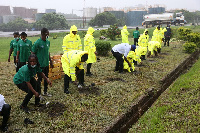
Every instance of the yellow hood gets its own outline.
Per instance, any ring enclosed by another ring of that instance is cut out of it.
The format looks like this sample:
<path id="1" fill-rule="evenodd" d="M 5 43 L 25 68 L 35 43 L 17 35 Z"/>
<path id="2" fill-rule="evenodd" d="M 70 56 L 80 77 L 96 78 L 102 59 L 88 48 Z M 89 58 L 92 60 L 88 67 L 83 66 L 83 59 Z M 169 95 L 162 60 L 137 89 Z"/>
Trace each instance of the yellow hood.
<path id="1" fill-rule="evenodd" d="M 91 27 L 89 27 L 87 33 L 88 34 L 93 34 L 93 33 L 95 30 Z"/>

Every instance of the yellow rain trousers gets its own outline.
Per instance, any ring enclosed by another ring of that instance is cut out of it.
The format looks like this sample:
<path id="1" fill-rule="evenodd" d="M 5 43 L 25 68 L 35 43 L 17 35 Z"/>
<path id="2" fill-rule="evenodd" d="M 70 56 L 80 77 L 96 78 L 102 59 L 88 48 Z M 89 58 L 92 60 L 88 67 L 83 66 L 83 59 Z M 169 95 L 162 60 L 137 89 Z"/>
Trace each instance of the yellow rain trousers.
<path id="1" fill-rule="evenodd" d="M 145 47 L 139 47 L 135 49 L 136 56 L 135 61 L 137 61 L 139 63 L 141 62 L 141 58 L 140 60 L 141 55 L 146 55 L 143 53 L 147 53 L 147 48 Z"/>
<path id="2" fill-rule="evenodd" d="M 67 74 L 70 78 L 71 76 L 72 81 L 75 81 L 76 79 L 76 70 L 75 70 L 76 68 L 74 67 L 78 67 L 80 69 L 84 69 L 83 64 L 83 62 L 81 62 L 81 58 L 84 54 L 88 54 L 88 52 L 86 51 L 77 50 L 74 50 L 64 53 L 62 57 L 61 58 L 62 67 L 65 74 Z"/>
<path id="3" fill-rule="evenodd" d="M 92 63 L 96 62 L 96 55 L 95 54 L 96 50 L 95 41 L 93 36 L 93 32 L 96 31 L 91 27 L 89 27 L 86 35 L 84 39 L 84 51 L 87 51 L 88 53 L 88 60 L 86 61 L 87 65 L 88 63 Z"/>
<path id="4" fill-rule="evenodd" d="M 76 34 L 75 36 L 72 32 L 73 31 L 78 31 L 76 26 L 74 25 L 72 26 L 71 26 L 70 30 L 70 34 L 66 35 L 63 40 L 63 44 L 62 46 L 64 53 L 65 53 L 72 50 L 82 50 L 82 46 L 80 36 Z"/>

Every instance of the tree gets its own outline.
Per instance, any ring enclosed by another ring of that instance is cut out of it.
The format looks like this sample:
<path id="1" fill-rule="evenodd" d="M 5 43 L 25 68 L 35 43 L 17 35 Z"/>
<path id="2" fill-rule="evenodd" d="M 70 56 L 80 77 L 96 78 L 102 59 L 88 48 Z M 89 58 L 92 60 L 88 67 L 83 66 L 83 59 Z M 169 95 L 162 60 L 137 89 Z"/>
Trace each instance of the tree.
<path id="1" fill-rule="evenodd" d="M 54 13 L 47 13 L 49 14 L 45 14 L 42 18 L 42 19 L 38 21 L 34 24 L 33 25 L 34 28 L 38 30 L 39 30 L 44 27 L 50 30 L 59 29 L 67 29 L 68 27 L 67 21 L 66 20 L 64 16 L 62 15 L 61 15 Z"/>
<path id="2" fill-rule="evenodd" d="M 116 17 L 112 14 L 108 12 L 105 12 L 101 13 L 95 16 L 96 17 L 92 19 L 89 23 L 90 26 L 97 26 L 102 27 L 104 25 L 113 25 L 117 23 L 117 21 Z"/>
<path id="3" fill-rule="evenodd" d="M 27 21 L 23 20 L 23 19 L 19 17 L 17 18 L 13 21 L 9 22 L 10 23 L 0 25 L 0 30 L 5 31 L 23 31 L 27 29 L 28 29 L 29 26 Z"/>

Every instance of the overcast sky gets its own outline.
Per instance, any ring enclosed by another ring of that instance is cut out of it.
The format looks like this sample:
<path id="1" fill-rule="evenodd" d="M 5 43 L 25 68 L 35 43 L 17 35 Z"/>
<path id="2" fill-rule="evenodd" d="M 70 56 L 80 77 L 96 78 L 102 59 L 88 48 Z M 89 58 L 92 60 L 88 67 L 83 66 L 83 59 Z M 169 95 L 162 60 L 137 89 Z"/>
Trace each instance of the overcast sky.
<path id="1" fill-rule="evenodd" d="M 76 14 L 80 15 L 82 11 L 78 11 L 78 10 L 82 10 L 84 6 L 87 7 L 93 7 L 97 8 L 106 7 L 113 7 L 119 9 L 126 7 L 135 6 L 139 4 L 148 5 L 152 5 L 152 6 L 157 4 L 164 5 L 166 6 L 166 10 L 178 8 L 181 9 L 186 9 L 191 11 L 198 10 L 200 11 L 200 0 L 85 0 L 85 4 L 84 5 L 84 0 L 0 0 L 0 4 L 2 7 L 2 5 L 14 7 L 18 7 L 37 8 L 38 10 L 38 12 L 45 12 L 45 9 L 56 9 L 56 12 L 69 13 L 67 14 L 72 13 L 72 8 L 74 10 L 73 12 Z"/>

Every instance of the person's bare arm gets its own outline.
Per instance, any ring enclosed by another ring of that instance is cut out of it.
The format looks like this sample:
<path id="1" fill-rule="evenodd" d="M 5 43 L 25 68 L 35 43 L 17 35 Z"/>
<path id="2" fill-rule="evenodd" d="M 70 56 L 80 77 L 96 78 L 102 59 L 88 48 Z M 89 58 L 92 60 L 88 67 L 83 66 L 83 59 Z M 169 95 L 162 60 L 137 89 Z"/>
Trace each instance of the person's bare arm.
<path id="1" fill-rule="evenodd" d="M 36 97 L 39 97 L 39 93 L 34 90 L 29 80 L 27 83 L 26 81 L 26 83 L 28 87 L 33 93 Z"/>

